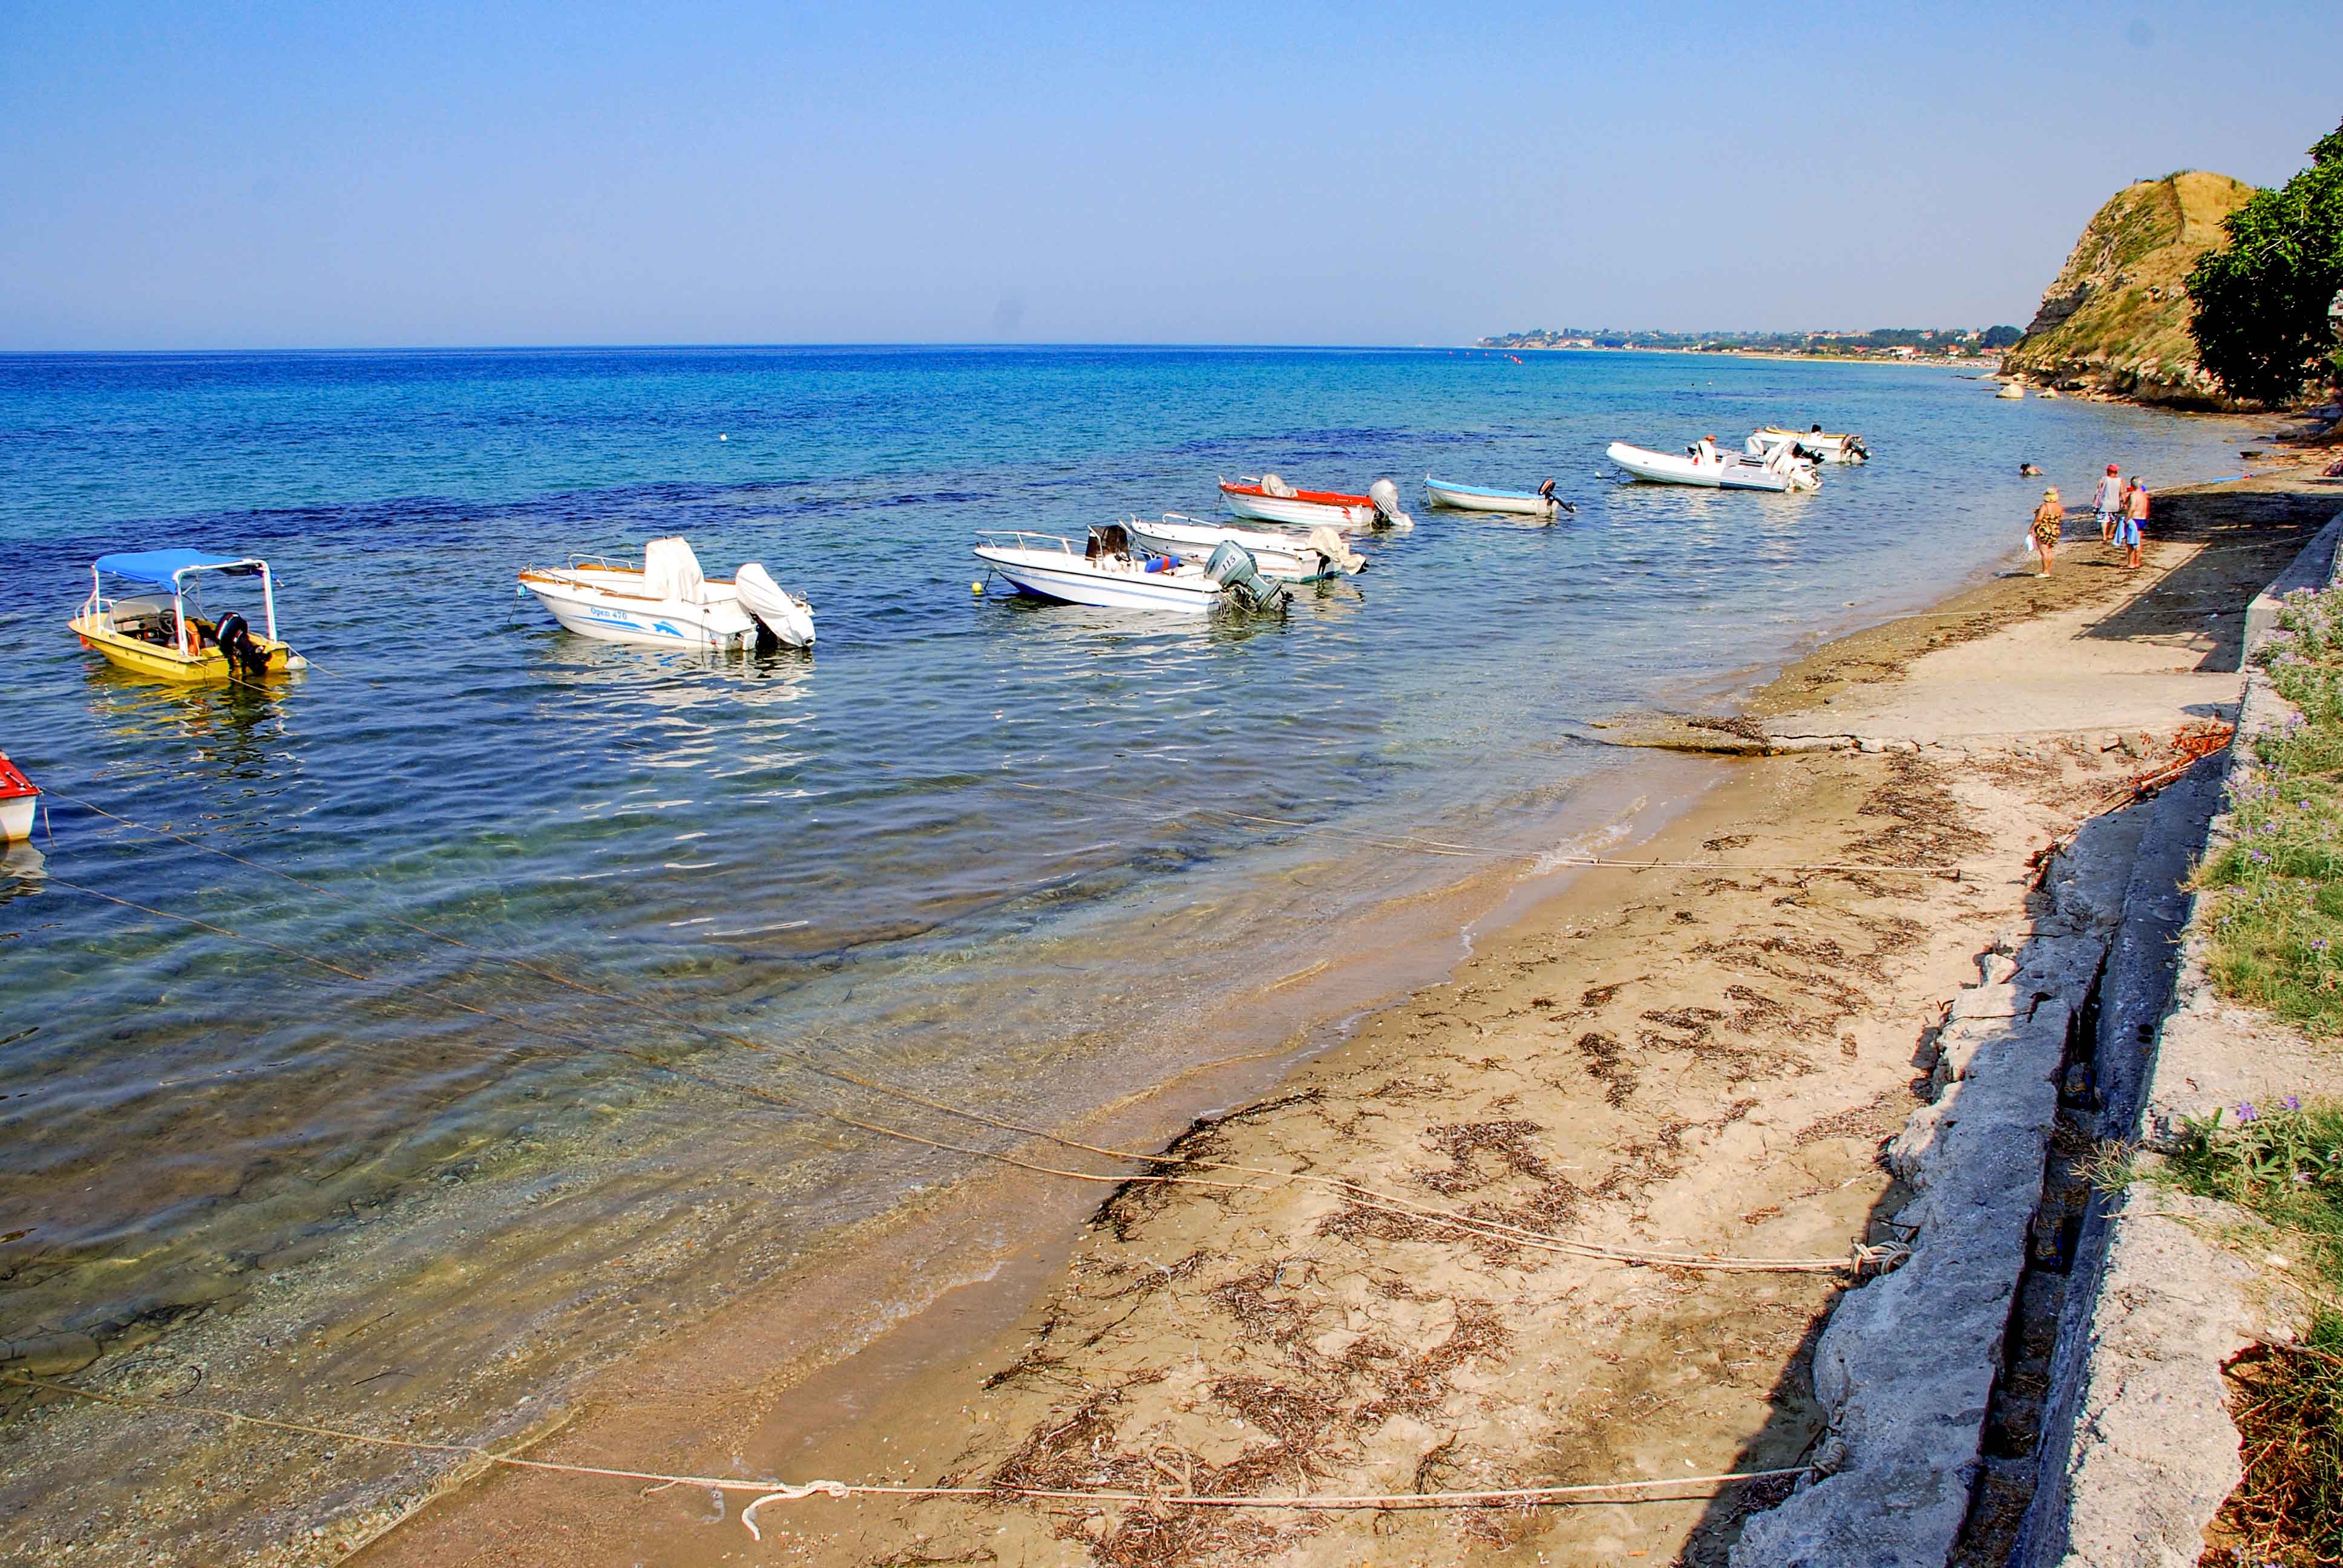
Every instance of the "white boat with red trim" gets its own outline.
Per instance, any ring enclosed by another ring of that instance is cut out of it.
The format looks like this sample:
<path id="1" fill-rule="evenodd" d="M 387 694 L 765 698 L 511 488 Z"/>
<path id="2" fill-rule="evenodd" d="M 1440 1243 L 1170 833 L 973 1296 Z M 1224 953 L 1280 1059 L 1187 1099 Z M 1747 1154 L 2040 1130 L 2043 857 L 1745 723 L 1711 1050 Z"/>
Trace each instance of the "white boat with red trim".
<path id="1" fill-rule="evenodd" d="M 1221 478 L 1218 486 L 1230 509 L 1243 518 L 1308 528 L 1331 527 L 1347 534 L 1379 528 L 1412 529 L 1413 520 L 1400 508 L 1398 488 L 1390 479 L 1377 479 L 1364 495 L 1297 489 L 1273 473 L 1246 477 L 1235 482 Z"/>
<path id="2" fill-rule="evenodd" d="M 27 840 L 31 836 L 37 810 L 40 792 L 25 773 L 4 753 L 0 753 L 0 843 Z"/>

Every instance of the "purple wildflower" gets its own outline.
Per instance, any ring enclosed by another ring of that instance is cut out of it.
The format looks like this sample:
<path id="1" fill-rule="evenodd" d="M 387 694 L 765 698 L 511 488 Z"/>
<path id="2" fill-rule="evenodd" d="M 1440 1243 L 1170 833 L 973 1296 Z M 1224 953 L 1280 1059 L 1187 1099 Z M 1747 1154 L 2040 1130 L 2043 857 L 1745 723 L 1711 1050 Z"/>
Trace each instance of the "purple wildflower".
<path id="1" fill-rule="evenodd" d="M 2242 1124 L 2258 1121 L 2258 1112 L 2252 1102 L 2239 1102 L 2237 1107 L 2237 1120 Z"/>
<path id="2" fill-rule="evenodd" d="M 2300 1102 L 2298 1097 L 2291 1095 L 2287 1095 L 2281 1100 L 2280 1103 L 2283 1109 L 2289 1111 L 2298 1111 L 2300 1108 Z"/>

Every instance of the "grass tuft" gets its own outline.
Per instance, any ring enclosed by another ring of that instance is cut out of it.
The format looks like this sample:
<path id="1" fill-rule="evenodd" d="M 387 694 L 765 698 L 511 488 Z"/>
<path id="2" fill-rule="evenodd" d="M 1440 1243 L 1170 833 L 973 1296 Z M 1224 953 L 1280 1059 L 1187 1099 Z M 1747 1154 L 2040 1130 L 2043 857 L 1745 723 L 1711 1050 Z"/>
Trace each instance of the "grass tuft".
<path id="1" fill-rule="evenodd" d="M 2267 665 L 2277 691 L 2298 710 L 2282 728 L 2255 739 L 2252 758 L 2238 767 L 2228 789 L 2233 837 L 2197 872 L 2196 886 L 2210 897 L 2207 955 L 2209 976 L 2221 994 L 2267 1009 L 2318 1037 L 2343 1036 L 2343 590 L 2289 594 L 2280 609 L 2279 626 L 2288 636 L 2275 641 Z"/>
<path id="2" fill-rule="evenodd" d="M 2238 1106 L 2235 1123 L 2226 1123 L 2222 1113 L 2187 1125 L 2180 1146 L 2153 1176 L 2194 1193 L 2233 1202 L 2268 1221 L 2289 1239 L 2288 1273 L 2312 1302 L 2310 1327 L 2299 1343 L 2244 1357 L 2231 1368 L 2246 1476 L 2225 1507 L 2218 1528 L 2231 1543 L 2206 1562 L 2294 1565 L 2343 1564 L 2343 1312 L 2336 1305 L 2343 1297 L 2343 1103 L 2300 1105 L 2290 1101 L 2273 1107 Z"/>

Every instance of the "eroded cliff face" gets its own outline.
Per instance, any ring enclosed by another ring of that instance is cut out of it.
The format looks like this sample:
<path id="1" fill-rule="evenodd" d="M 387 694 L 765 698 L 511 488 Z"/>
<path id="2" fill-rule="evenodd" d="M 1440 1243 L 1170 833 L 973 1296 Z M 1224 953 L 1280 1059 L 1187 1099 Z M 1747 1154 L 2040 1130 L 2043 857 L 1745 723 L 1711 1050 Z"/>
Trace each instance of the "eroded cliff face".
<path id="1" fill-rule="evenodd" d="M 2092 219 L 2048 289 L 2026 337 L 2005 356 L 2004 370 L 2065 389 L 2097 391 L 2143 402 L 2197 407 L 2227 407 L 2219 387 L 2197 363 L 2184 280 L 2199 256 L 2224 241 L 2220 222 L 2254 194 L 2254 187 L 2217 173 L 2185 171 L 2129 186 L 2105 204 Z"/>

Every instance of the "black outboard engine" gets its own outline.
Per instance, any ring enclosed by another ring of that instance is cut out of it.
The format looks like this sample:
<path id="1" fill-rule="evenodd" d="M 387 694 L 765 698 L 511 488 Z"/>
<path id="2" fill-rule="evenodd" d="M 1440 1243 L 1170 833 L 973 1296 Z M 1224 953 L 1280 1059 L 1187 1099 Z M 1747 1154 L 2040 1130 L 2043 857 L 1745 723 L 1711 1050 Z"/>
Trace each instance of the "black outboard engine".
<path id="1" fill-rule="evenodd" d="M 1290 596 L 1283 587 L 1262 577 L 1252 555 L 1232 540 L 1223 539 L 1215 547 L 1206 564 L 1206 575 L 1227 590 L 1228 597 L 1244 609 L 1258 612 L 1283 607 Z"/>
<path id="2" fill-rule="evenodd" d="M 252 638 L 247 622 L 239 613 L 231 610 L 223 615 L 216 630 L 216 641 L 224 656 L 232 666 L 256 677 L 265 673 L 268 654 Z"/>

